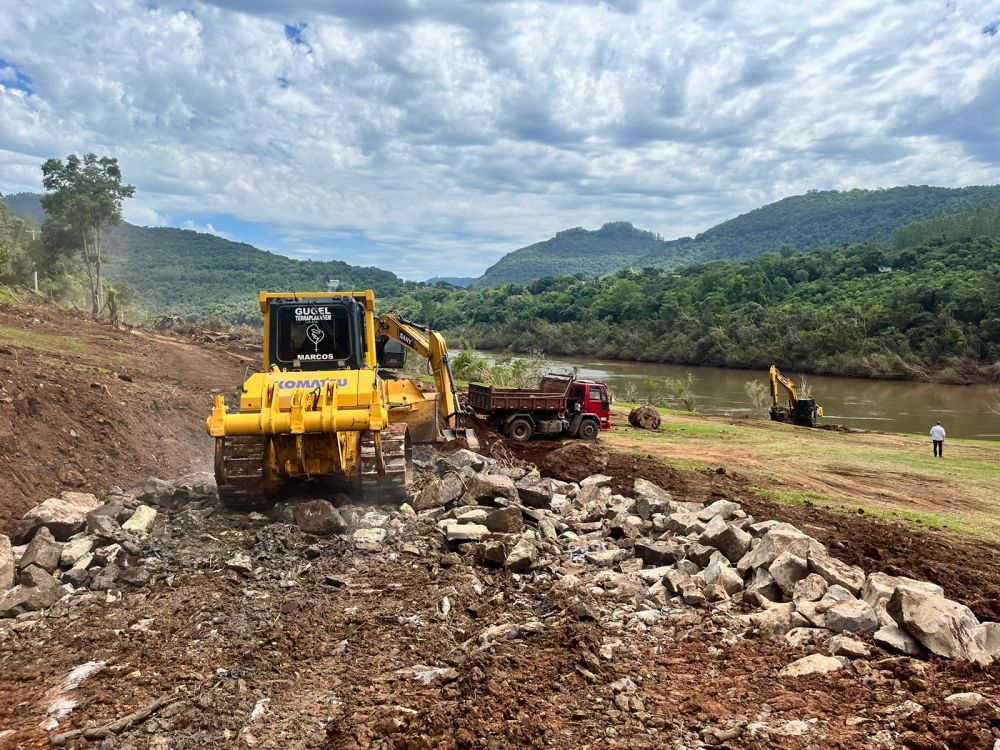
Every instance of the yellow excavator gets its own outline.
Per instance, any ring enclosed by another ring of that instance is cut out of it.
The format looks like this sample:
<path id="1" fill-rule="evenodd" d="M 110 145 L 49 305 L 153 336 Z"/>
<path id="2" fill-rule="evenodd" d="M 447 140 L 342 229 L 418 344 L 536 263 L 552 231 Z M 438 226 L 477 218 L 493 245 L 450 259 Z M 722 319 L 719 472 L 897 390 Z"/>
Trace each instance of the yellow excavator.
<path id="1" fill-rule="evenodd" d="M 800 396 L 793 380 L 785 376 L 772 363 L 769 372 L 772 396 L 772 403 L 769 413 L 770 419 L 774 421 L 787 422 L 799 425 L 813 427 L 817 426 L 818 418 L 823 416 L 823 408 L 818 406 L 814 398 Z M 779 405 L 779 387 L 783 388 L 787 394 L 788 406 Z"/>
<path id="2" fill-rule="evenodd" d="M 462 438 L 478 447 L 473 436 L 462 428 L 463 417 L 443 337 L 391 313 L 376 317 L 373 291 L 347 292 L 260 292 L 259 300 L 263 318 L 263 371 L 248 375 L 243 385 L 238 412 L 230 412 L 223 396 L 217 394 L 205 428 L 215 440 L 215 474 L 221 500 L 227 507 L 265 507 L 290 480 L 329 476 L 344 481 L 373 502 L 403 502 L 412 477 L 412 446 L 415 436 L 420 442 Z M 438 391 L 423 392 L 413 380 L 391 375 L 381 365 L 402 367 L 401 344 L 429 361 Z"/>

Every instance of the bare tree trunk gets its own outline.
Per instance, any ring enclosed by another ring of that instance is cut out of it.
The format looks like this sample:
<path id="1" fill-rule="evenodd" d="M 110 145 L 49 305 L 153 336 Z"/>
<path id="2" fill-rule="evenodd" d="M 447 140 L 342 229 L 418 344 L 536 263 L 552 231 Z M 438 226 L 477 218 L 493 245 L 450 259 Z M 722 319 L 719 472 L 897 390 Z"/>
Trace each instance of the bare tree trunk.
<path id="1" fill-rule="evenodd" d="M 104 288 L 102 274 L 102 237 L 101 228 L 98 224 L 94 231 L 95 235 L 95 247 L 96 287 L 97 291 L 96 306 L 97 314 L 95 314 L 95 318 L 99 316 L 99 311 L 103 309 L 104 295 Z"/>
<path id="2" fill-rule="evenodd" d="M 85 268 L 87 272 L 92 306 L 91 316 L 95 319 L 98 317 L 99 309 L 97 302 L 97 290 L 93 260 L 91 240 L 88 229 L 86 228 L 82 231 L 83 249 L 83 257 Z"/>

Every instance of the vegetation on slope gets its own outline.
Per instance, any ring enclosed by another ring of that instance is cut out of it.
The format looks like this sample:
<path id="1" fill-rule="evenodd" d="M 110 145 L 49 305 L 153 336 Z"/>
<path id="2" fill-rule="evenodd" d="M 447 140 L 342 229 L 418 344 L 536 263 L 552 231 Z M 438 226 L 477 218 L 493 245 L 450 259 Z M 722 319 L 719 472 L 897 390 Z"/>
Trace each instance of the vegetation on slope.
<path id="1" fill-rule="evenodd" d="M 666 241 L 623 222 L 606 225 L 596 232 L 577 229 L 559 233 L 555 238 L 511 252 L 488 270 L 474 285 L 480 288 L 508 283 L 525 284 L 545 276 L 579 272 L 589 276 L 598 276 L 628 267 L 656 267 L 671 269 L 708 260 L 748 260 L 766 251 L 778 251 L 785 246 L 801 250 L 830 249 L 853 243 L 887 241 L 903 225 L 942 213 L 952 213 L 980 205 L 1000 203 L 1000 186 L 971 187 L 956 189 L 922 186 L 909 186 L 878 190 L 816 191 L 783 199 L 717 225 L 695 237 Z"/>
<path id="2" fill-rule="evenodd" d="M 177 313 L 193 320 L 216 316 L 238 323 L 256 323 L 261 318 L 256 296 L 260 290 L 324 290 L 329 279 L 339 279 L 341 289 L 375 289 L 378 295 L 400 294 L 405 284 L 393 273 L 374 268 L 352 266 L 341 261 L 302 261 L 267 252 L 244 243 L 236 243 L 214 235 L 172 228 L 145 228 L 124 224 L 109 236 L 109 273 L 127 280 L 150 311 Z"/>
<path id="3" fill-rule="evenodd" d="M 670 273 L 662 269 L 624 270 L 600 279 L 554 276 L 531 283 L 484 290 L 416 289 L 393 301 L 400 310 L 447 331 L 455 342 L 484 348 L 650 361 L 756 368 L 778 360 L 787 367 L 805 371 L 879 377 L 912 377 L 935 371 L 958 383 L 996 377 L 1000 368 L 1000 316 L 1000 238 L 989 236 L 942 239 L 911 232 L 913 245 L 904 248 L 862 243 L 831 251 L 767 253 L 747 263 L 713 262 Z M 956 226 L 968 220 L 962 213 L 951 220 Z"/>

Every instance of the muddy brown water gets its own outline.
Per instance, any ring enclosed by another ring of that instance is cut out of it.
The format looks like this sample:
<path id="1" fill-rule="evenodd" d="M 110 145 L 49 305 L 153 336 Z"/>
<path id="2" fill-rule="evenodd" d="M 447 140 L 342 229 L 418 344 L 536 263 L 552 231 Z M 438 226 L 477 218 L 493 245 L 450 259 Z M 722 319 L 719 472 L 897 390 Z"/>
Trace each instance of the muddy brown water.
<path id="1" fill-rule="evenodd" d="M 879 431 L 925 435 L 936 421 L 941 421 L 949 437 L 1000 440 L 1000 414 L 990 411 L 990 406 L 1000 411 L 1000 393 L 988 386 L 956 386 L 907 381 L 895 381 L 807 375 L 804 380 L 825 413 L 822 423 Z M 703 414 L 732 416 L 762 414 L 752 403 L 745 389 L 747 381 L 755 379 L 769 386 L 767 372 L 664 364 L 595 360 L 584 358 L 557 358 L 550 360 L 551 369 L 567 371 L 578 368 L 579 377 L 606 382 L 617 399 L 633 401 L 662 396 L 665 379 L 685 379 L 691 373 L 697 410 Z M 803 379 L 799 372 L 785 371 L 798 384 Z M 684 408 L 678 399 L 669 399 L 667 405 Z M 502 355 L 481 351 L 483 356 L 491 360 Z"/>

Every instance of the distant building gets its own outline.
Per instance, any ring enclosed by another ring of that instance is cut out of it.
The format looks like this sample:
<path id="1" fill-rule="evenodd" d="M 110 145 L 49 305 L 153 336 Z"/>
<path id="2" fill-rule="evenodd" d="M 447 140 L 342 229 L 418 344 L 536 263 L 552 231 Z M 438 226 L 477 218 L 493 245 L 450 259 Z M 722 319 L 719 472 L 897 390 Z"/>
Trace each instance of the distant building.
<path id="1" fill-rule="evenodd" d="M 340 283 L 340 279 L 327 279 L 326 286 L 328 291 L 336 291 L 339 287 Z"/>
<path id="2" fill-rule="evenodd" d="M 888 266 L 879 266 L 878 269 L 879 273 L 890 273 L 893 271 L 892 267 Z"/>

